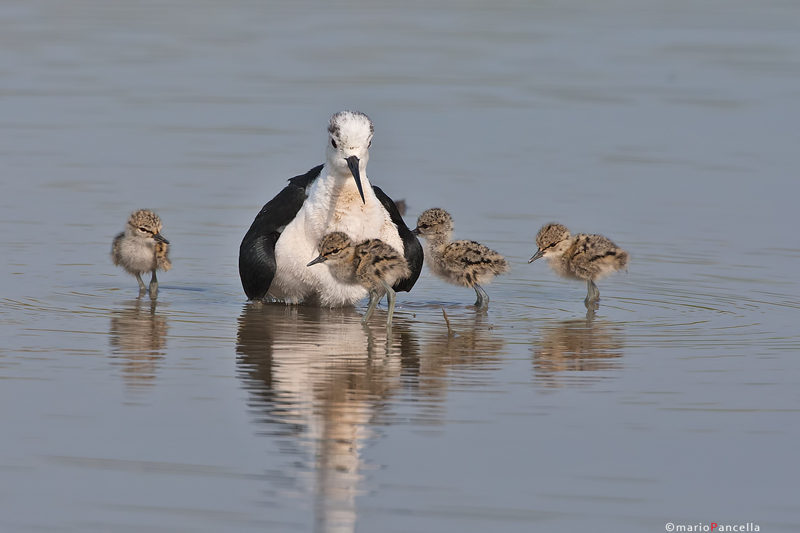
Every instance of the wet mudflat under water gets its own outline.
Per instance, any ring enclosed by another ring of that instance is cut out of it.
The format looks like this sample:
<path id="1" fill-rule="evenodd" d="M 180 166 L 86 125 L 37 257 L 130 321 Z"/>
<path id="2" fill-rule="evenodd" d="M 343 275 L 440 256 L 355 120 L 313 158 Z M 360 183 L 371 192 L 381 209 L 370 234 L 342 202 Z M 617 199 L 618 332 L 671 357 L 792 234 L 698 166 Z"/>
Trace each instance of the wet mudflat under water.
<path id="1" fill-rule="evenodd" d="M 800 317 L 797 117 L 800 106 L 800 7 L 780 2 L 692 2 L 390 3 L 86 2 L 9 1 L 0 5 L 0 281 L 0 531 L 120 531 L 664 531 L 666 525 L 755 524 L 763 531 L 800 530 L 797 447 L 800 434 Z M 382 308 L 367 330 L 358 323 L 366 305 L 340 310 L 246 304 L 237 275 L 238 244 L 257 211 L 292 177 L 323 161 L 327 118 L 340 109 L 364 110 L 376 124 L 368 175 L 389 194 L 407 200 L 409 225 L 426 207 L 446 207 L 456 219 L 456 237 L 477 239 L 508 256 L 513 272 L 488 286 L 490 311 L 476 315 L 473 291 L 443 285 L 424 272 L 413 292 L 399 294 L 394 329 L 386 333 Z M 575 231 L 604 233 L 632 254 L 629 272 L 599 282 L 602 305 L 593 319 L 583 309 L 584 286 L 556 279 L 543 263 L 527 264 L 539 226 L 559 220 Z M 158 300 L 136 299 L 136 281 L 111 265 L 109 247 L 132 209 L 156 209 L 172 244 L 173 270 L 162 275 Z M 449 335 L 441 311 L 445 308 L 456 335 Z"/>

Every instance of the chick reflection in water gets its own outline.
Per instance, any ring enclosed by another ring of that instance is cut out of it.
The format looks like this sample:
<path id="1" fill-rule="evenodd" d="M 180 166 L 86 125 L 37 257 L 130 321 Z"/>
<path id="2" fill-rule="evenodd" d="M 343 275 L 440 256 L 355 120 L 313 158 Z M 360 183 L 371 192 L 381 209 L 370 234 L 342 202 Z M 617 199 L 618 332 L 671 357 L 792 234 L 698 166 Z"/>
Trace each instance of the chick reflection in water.
<path id="1" fill-rule="evenodd" d="M 433 399 L 437 402 L 443 401 L 448 391 L 455 386 L 462 389 L 472 387 L 485 388 L 490 374 L 479 374 L 475 372 L 489 372 L 497 369 L 502 360 L 505 347 L 505 340 L 503 334 L 496 330 L 485 314 L 471 313 L 467 316 L 443 313 L 441 321 L 432 333 L 422 344 L 422 355 L 419 368 L 418 387 L 421 395 L 429 400 Z M 434 405 L 429 405 L 431 409 L 416 415 L 419 421 L 431 416 L 430 424 L 441 424 L 441 418 L 447 415 Z"/>
<path id="2" fill-rule="evenodd" d="M 165 356 L 168 327 L 166 319 L 156 313 L 157 300 L 151 300 L 146 304 L 140 299 L 136 299 L 126 308 L 114 312 L 111 318 L 109 333 L 112 357 L 117 358 L 122 367 L 123 377 L 128 387 L 137 388 L 152 385 L 156 375 L 158 364 Z"/>
<path id="3" fill-rule="evenodd" d="M 352 308 L 331 309 L 300 306 L 261 306 L 248 304 L 239 317 L 237 347 L 239 376 L 250 397 L 249 406 L 256 419 L 270 435 L 279 435 L 286 460 L 283 477 L 279 481 L 280 490 L 288 494 L 304 494 L 314 498 L 316 519 L 321 531 L 354 531 L 357 515 L 355 500 L 360 493 L 363 449 L 376 435 L 373 429 L 390 399 L 402 388 L 408 362 L 419 361 L 419 346 L 411 331 L 401 321 L 390 330 L 379 328 L 372 330 L 362 327 L 358 313 Z"/>
<path id="4" fill-rule="evenodd" d="M 620 359 L 624 351 L 624 335 L 620 327 L 614 324 L 606 324 L 590 319 L 574 319 L 542 327 L 539 338 L 534 340 L 533 355 L 533 364 L 537 380 L 551 387 L 569 384 L 581 384 L 606 377 L 599 372 L 617 370 L 622 367 Z M 574 374 L 591 372 L 595 374 Z"/>

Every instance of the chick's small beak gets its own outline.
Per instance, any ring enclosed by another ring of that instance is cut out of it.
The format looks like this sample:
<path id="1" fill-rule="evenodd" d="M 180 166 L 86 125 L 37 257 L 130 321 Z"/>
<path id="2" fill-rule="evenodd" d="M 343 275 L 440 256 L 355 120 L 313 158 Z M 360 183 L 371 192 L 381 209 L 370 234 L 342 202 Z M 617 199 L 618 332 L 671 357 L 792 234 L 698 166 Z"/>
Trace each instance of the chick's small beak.
<path id="1" fill-rule="evenodd" d="M 415 227 L 412 231 L 412 234 L 417 236 L 420 235 L 420 231 L 419 227 Z"/>
<path id="2" fill-rule="evenodd" d="M 536 260 L 544 256 L 544 251 L 538 248 L 536 252 L 527 263 L 531 263 Z"/>
<path id="3" fill-rule="evenodd" d="M 161 242 L 165 244 L 169 244 L 169 241 L 163 237 L 160 233 L 155 233 L 153 236 L 154 240 L 158 242 Z"/>
<path id="4" fill-rule="evenodd" d="M 363 203 L 366 204 L 365 199 L 360 177 L 359 160 L 357 156 L 353 155 L 345 159 L 352 174 L 354 178 Z"/>
<path id="5" fill-rule="evenodd" d="M 320 255 L 306 265 L 309 266 L 309 267 L 316 264 L 323 263 L 325 260 L 325 258 Z"/>

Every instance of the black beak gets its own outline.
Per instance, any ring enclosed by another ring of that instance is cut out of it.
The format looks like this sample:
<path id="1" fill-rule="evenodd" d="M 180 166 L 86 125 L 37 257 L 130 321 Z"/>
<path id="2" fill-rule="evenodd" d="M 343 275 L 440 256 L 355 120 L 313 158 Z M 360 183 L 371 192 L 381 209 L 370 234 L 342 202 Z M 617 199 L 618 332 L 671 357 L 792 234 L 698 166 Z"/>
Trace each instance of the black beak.
<path id="1" fill-rule="evenodd" d="M 158 242 L 161 242 L 165 244 L 169 244 L 169 241 L 164 238 L 160 233 L 155 233 L 153 236 L 154 240 Z"/>
<path id="2" fill-rule="evenodd" d="M 326 259 L 320 255 L 321 256 L 319 256 L 307 264 L 309 267 L 316 264 L 323 263 Z"/>
<path id="3" fill-rule="evenodd" d="M 354 178 L 363 203 L 366 203 L 361 182 L 360 175 L 359 164 L 359 160 L 357 156 L 353 155 L 345 159 L 352 174 Z"/>
<path id="4" fill-rule="evenodd" d="M 417 227 L 413 229 L 412 232 L 413 235 L 420 235 L 420 232 L 419 227 Z"/>
<path id="5" fill-rule="evenodd" d="M 536 252 L 527 263 L 531 263 L 536 260 L 544 256 L 544 251 L 538 248 Z"/>

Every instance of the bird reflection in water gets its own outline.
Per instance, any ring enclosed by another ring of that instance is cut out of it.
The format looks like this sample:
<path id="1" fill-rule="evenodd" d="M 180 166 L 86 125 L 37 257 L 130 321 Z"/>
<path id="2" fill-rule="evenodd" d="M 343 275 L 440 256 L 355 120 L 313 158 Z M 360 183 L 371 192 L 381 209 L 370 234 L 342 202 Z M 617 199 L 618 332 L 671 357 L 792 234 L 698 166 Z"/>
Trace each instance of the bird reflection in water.
<path id="1" fill-rule="evenodd" d="M 610 372 L 619 370 L 622 365 L 620 359 L 624 351 L 624 335 L 620 325 L 603 323 L 594 319 L 591 314 L 585 319 L 574 319 L 542 327 L 532 349 L 535 381 L 552 388 L 573 385 L 580 385 L 609 377 Z"/>
<path id="2" fill-rule="evenodd" d="M 362 327 L 360 314 L 354 308 L 330 309 L 314 307 L 247 304 L 239 318 L 237 347 L 239 376 L 249 394 L 252 413 L 268 434 L 278 438 L 282 452 L 292 457 L 279 481 L 282 493 L 313 495 L 317 531 L 353 532 L 357 519 L 356 498 L 359 494 L 365 466 L 362 456 L 364 446 L 379 435 L 380 427 L 396 422 L 398 415 L 393 408 L 399 400 L 400 393 L 410 391 L 428 400 L 414 403 L 425 412 L 413 417 L 416 423 L 427 425 L 432 411 L 424 406 L 441 403 L 452 376 L 448 370 L 498 360 L 503 341 L 490 339 L 492 332 L 487 324 L 455 323 L 456 335 L 448 336 L 444 323 L 423 348 L 407 320 L 397 320 L 391 329 Z M 487 319 L 470 315 L 473 321 Z"/>
<path id="3" fill-rule="evenodd" d="M 422 352 L 419 386 L 423 394 L 428 397 L 434 396 L 443 397 L 448 389 L 454 386 L 476 386 L 481 387 L 486 385 L 486 377 L 474 374 L 474 371 L 498 370 L 505 342 L 501 334 L 496 333 L 486 314 L 471 314 L 448 317 L 450 329 L 442 319 L 441 333 L 433 336 L 423 345 Z M 437 419 L 430 422 L 441 423 Z"/>
<path id="4" fill-rule="evenodd" d="M 157 300 L 145 301 L 141 299 L 134 299 L 126 307 L 116 311 L 112 314 L 109 333 L 112 356 L 121 367 L 123 379 L 132 390 L 150 387 L 154 381 L 159 363 L 165 357 L 166 339 L 168 330 L 167 319 L 156 312 Z"/>
<path id="5" fill-rule="evenodd" d="M 251 396 L 250 406 L 258 420 L 271 426 L 269 432 L 282 437 L 282 447 L 292 458 L 292 471 L 302 464 L 298 472 L 290 474 L 280 484 L 290 493 L 313 494 L 318 531 L 354 531 L 356 519 L 355 499 L 359 492 L 363 466 L 361 454 L 366 441 L 374 436 L 373 424 L 381 415 L 389 398 L 402 387 L 401 375 L 405 364 L 417 365 L 419 351 L 415 339 L 402 321 L 391 329 L 362 327 L 360 316 L 354 308 L 332 309 L 311 307 L 247 304 L 240 316 L 237 347 L 239 374 Z M 309 478 L 302 474 L 307 471 L 314 472 Z"/>

